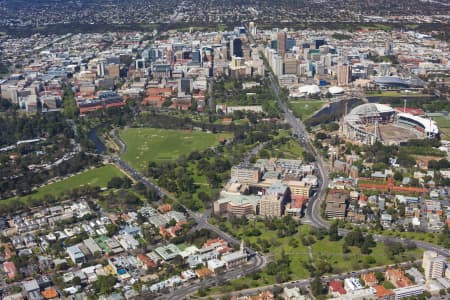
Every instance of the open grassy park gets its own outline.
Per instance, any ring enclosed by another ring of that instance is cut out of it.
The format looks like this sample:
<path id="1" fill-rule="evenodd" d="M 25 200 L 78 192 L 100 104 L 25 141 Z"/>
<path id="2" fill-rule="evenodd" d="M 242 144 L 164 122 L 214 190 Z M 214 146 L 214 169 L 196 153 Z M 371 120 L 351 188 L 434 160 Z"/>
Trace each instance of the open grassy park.
<path id="1" fill-rule="evenodd" d="M 437 117 L 433 117 L 433 120 L 436 121 L 439 128 L 441 132 L 441 138 L 445 140 L 450 140 L 450 116 L 441 116 Z"/>
<path id="2" fill-rule="evenodd" d="M 126 151 L 122 156 L 123 159 L 139 170 L 144 170 L 150 161 L 154 161 L 159 162 L 173 160 L 182 155 L 187 155 L 194 151 L 202 151 L 209 147 L 218 145 L 222 138 L 228 139 L 232 138 L 232 134 L 228 133 L 220 133 L 216 134 L 199 131 L 193 131 L 173 130 L 149 128 L 129 128 L 120 131 L 120 136 L 127 147 Z"/>
<path id="3" fill-rule="evenodd" d="M 290 109 L 294 112 L 295 116 L 299 117 L 300 119 L 305 120 L 309 118 L 313 113 L 321 108 L 326 102 L 327 101 L 315 100 L 296 100 L 294 101 L 289 101 L 289 105 Z"/>
<path id="4" fill-rule="evenodd" d="M 370 254 L 362 254 L 360 248 L 351 246 L 349 248 L 350 252 L 343 254 L 344 238 L 337 241 L 330 241 L 328 234 L 320 237 L 307 225 L 301 225 L 297 233 L 283 237 L 279 237 L 279 230 L 271 230 L 261 221 L 251 221 L 246 225 L 233 226 L 228 220 L 221 227 L 239 238 L 243 238 L 246 243 L 258 251 L 267 255 L 270 260 L 278 263 L 284 255 L 289 258 L 289 280 L 303 279 L 311 277 L 308 265 L 317 267 L 327 263 L 331 268 L 330 273 L 345 273 L 357 270 L 401 262 L 414 260 L 422 255 L 422 250 L 418 249 L 408 250 L 394 257 L 386 255 L 386 247 L 383 243 L 379 243 L 372 249 Z M 232 281 L 224 286 L 212 288 L 209 292 L 212 294 L 217 293 L 225 293 L 231 291 L 277 283 L 280 274 L 271 272 L 269 265 L 256 275 L 251 275 Z"/>
<path id="5" fill-rule="evenodd" d="M 5 205 L 12 201 L 19 201 L 26 202 L 30 196 L 34 199 L 42 199 L 46 195 L 51 194 L 49 195 L 57 196 L 67 191 L 83 186 L 92 186 L 105 187 L 112 177 L 123 177 L 126 175 L 113 165 L 106 165 L 98 168 L 88 170 L 59 181 L 41 187 L 35 190 L 32 194 L 22 197 L 16 197 L 0 201 L 0 205 L 5 204 Z"/>
<path id="6" fill-rule="evenodd" d="M 410 93 L 398 91 L 367 91 L 366 94 L 368 96 L 387 97 L 426 97 L 430 95 L 428 95 L 421 93 Z"/>

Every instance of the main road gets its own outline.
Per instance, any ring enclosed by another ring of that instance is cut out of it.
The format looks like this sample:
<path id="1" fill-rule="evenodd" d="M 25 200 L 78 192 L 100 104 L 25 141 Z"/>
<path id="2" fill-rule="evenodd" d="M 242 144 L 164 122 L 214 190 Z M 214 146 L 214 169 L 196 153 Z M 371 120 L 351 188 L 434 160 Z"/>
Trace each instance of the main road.
<path id="1" fill-rule="evenodd" d="M 161 295 L 158 299 L 182 299 L 202 288 L 205 288 L 214 285 L 222 284 L 227 281 L 256 272 L 264 267 L 267 262 L 266 257 L 254 251 L 253 249 L 246 247 L 245 249 L 249 256 L 249 262 L 240 268 L 233 269 L 218 276 L 208 278 L 204 280 L 191 283 L 187 286 L 178 288 L 171 290 L 169 294 Z M 220 237 L 232 245 L 239 245 L 240 241 L 234 237 L 216 227 L 208 222 L 209 213 L 202 214 L 194 212 L 186 207 L 181 203 L 172 195 L 152 182 L 145 176 L 135 169 L 125 161 L 121 160 L 119 156 L 115 155 L 111 159 L 119 168 L 136 181 L 140 182 L 150 189 L 156 192 L 160 198 L 167 197 L 180 204 L 186 211 L 196 222 L 196 229 L 207 229 L 215 233 Z M 117 136 L 114 130 L 109 133 L 121 149 L 121 153 L 125 152 L 126 147 L 122 140 Z M 260 147 L 258 146 L 254 148 L 256 152 Z"/>
<path id="2" fill-rule="evenodd" d="M 292 128 L 295 134 L 298 138 L 298 142 L 308 151 L 312 153 L 316 159 L 316 165 L 319 172 L 319 189 L 310 200 L 307 207 L 305 217 L 305 223 L 309 223 L 314 226 L 324 228 L 329 228 L 329 223 L 321 217 L 320 207 L 322 202 L 326 196 L 326 191 L 329 181 L 328 172 L 325 161 L 320 153 L 314 148 L 304 125 L 300 119 L 296 118 L 283 99 L 280 98 L 280 92 L 278 83 L 271 72 L 269 74 L 270 86 L 274 95 L 278 105 L 284 113 L 284 117 L 286 121 Z M 418 240 L 410 240 L 402 238 L 383 235 L 379 234 L 375 234 L 374 237 L 377 241 L 384 242 L 399 242 L 401 243 L 414 242 L 416 246 L 425 250 L 435 251 L 440 254 L 449 257 L 450 255 L 450 250 L 444 248 L 439 246 Z M 350 230 L 339 229 L 339 234 L 343 236 L 347 234 Z M 255 42 L 250 33 L 248 36 L 250 43 L 255 44 Z"/>
<path id="3" fill-rule="evenodd" d="M 247 246 L 245 249 L 249 256 L 249 260 L 247 264 L 239 268 L 227 272 L 218 276 L 208 278 L 205 280 L 191 283 L 187 286 L 174 289 L 168 294 L 157 297 L 160 299 L 182 299 L 200 289 L 220 284 L 233 279 L 250 274 L 259 270 L 265 266 L 267 262 L 266 258 Z M 160 197 L 168 197 L 176 201 L 178 200 L 175 197 L 162 189 L 150 181 L 143 175 L 117 156 L 115 156 L 111 160 L 133 179 L 142 183 L 148 188 L 157 192 Z M 227 241 L 229 244 L 238 245 L 240 241 L 217 227 L 209 223 L 207 218 L 208 214 L 199 214 L 194 212 L 183 206 L 187 212 L 197 223 L 196 228 L 198 229 L 205 228 L 215 233 L 221 238 Z"/>
<path id="4" fill-rule="evenodd" d="M 285 121 L 290 125 L 300 144 L 303 148 L 315 156 L 316 161 L 315 163 L 318 170 L 319 185 L 319 189 L 309 201 L 307 206 L 305 218 L 315 226 L 320 227 L 328 228 L 329 224 L 320 217 L 320 200 L 325 198 L 329 180 L 326 164 L 323 158 L 312 145 L 307 131 L 304 125 L 299 118 L 298 119 L 288 107 L 286 103 L 280 98 L 280 92 L 278 84 L 272 74 L 272 73 L 269 74 L 270 86 L 278 105 L 283 112 Z"/>

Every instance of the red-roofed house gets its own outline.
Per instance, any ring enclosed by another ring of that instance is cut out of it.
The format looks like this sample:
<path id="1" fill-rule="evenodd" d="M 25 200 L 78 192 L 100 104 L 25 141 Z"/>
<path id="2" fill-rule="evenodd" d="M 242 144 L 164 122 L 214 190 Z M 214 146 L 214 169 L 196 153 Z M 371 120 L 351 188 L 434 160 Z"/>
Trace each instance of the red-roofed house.
<path id="1" fill-rule="evenodd" d="M 220 238 L 215 238 L 217 239 L 210 239 L 205 242 L 202 247 L 205 248 L 206 248 L 213 245 L 218 247 L 221 246 L 226 246 L 229 244 L 226 241 Z"/>
<path id="2" fill-rule="evenodd" d="M 178 231 L 182 230 L 184 224 L 188 224 L 186 220 L 183 220 L 179 222 L 174 226 L 167 228 L 163 225 L 160 226 L 160 234 L 164 237 L 176 237 Z"/>
<path id="3" fill-rule="evenodd" d="M 338 297 L 342 295 L 346 294 L 346 290 L 343 288 L 343 284 L 341 280 L 333 280 L 328 283 L 329 288 L 329 293 L 334 297 Z"/>
<path id="4" fill-rule="evenodd" d="M 158 209 L 161 213 L 165 213 L 172 210 L 172 206 L 169 204 L 163 204 L 159 206 L 158 205 Z"/>
<path id="5" fill-rule="evenodd" d="M 395 287 L 399 288 L 411 286 L 412 284 L 411 280 L 407 277 L 405 276 L 403 271 L 399 269 L 395 269 L 391 268 L 391 269 L 386 270 L 385 275 L 386 280 L 390 281 Z"/>
<path id="6" fill-rule="evenodd" d="M 14 263 L 8 261 L 3 264 L 3 266 L 5 273 L 7 273 L 8 278 L 12 279 L 16 277 L 17 271 Z"/>
<path id="7" fill-rule="evenodd" d="M 370 273 L 369 273 L 361 275 L 361 279 L 364 280 L 365 284 L 371 287 L 372 287 L 378 284 L 378 281 L 375 275 L 376 274 L 372 272 Z"/>
<path id="8" fill-rule="evenodd" d="M 170 97 L 172 93 L 172 89 L 170 88 L 149 88 L 147 91 L 147 97 L 143 99 L 142 103 L 145 104 L 150 104 L 159 107 L 163 106 L 162 105 L 168 97 Z"/>
<path id="9" fill-rule="evenodd" d="M 373 287 L 375 290 L 377 299 L 382 300 L 394 300 L 395 298 L 395 293 L 391 290 L 384 287 L 380 285 L 377 285 Z"/>
<path id="10" fill-rule="evenodd" d="M 144 270 L 153 269 L 157 267 L 157 264 L 151 259 L 146 255 L 144 254 L 138 254 L 137 256 L 137 260 L 139 260 L 143 265 Z"/>

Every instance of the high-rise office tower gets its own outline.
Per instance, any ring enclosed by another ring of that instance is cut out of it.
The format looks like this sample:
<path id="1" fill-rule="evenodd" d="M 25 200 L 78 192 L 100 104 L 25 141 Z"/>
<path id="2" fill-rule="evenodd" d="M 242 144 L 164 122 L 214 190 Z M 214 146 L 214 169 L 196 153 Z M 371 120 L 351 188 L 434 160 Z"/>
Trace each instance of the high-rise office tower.
<path id="1" fill-rule="evenodd" d="M 392 39 L 388 38 L 390 39 L 387 39 L 385 43 L 385 47 L 384 54 L 390 56 L 388 55 L 393 55 L 393 44 Z"/>
<path id="2" fill-rule="evenodd" d="M 188 78 L 182 78 L 178 80 L 178 93 L 179 95 L 184 94 L 191 94 L 193 89 L 193 83 L 192 79 Z"/>
<path id="3" fill-rule="evenodd" d="M 106 62 L 102 61 L 97 65 L 97 76 L 101 77 L 105 76 L 106 72 L 105 74 L 105 63 Z"/>
<path id="4" fill-rule="evenodd" d="M 243 57 L 242 44 L 242 42 L 240 38 L 234 38 L 230 43 L 230 56 L 232 56 Z"/>
<path id="5" fill-rule="evenodd" d="M 290 53 L 285 55 L 284 64 L 284 74 L 292 74 L 297 75 L 298 71 L 298 63 L 297 58 L 292 54 Z"/>
<path id="6" fill-rule="evenodd" d="M 342 64 L 344 65 L 339 65 L 337 68 L 337 75 L 338 85 L 341 86 L 347 86 L 349 83 L 351 79 L 351 66 L 350 66 L 347 64 Z"/>
<path id="7" fill-rule="evenodd" d="M 286 52 L 286 42 L 287 36 L 286 32 L 282 31 L 279 31 L 277 35 L 277 48 L 278 54 L 282 57 L 284 57 L 284 55 Z"/>
<path id="8" fill-rule="evenodd" d="M 256 35 L 256 26 L 254 22 L 249 22 L 249 30 L 250 34 L 254 35 L 252 36 Z"/>

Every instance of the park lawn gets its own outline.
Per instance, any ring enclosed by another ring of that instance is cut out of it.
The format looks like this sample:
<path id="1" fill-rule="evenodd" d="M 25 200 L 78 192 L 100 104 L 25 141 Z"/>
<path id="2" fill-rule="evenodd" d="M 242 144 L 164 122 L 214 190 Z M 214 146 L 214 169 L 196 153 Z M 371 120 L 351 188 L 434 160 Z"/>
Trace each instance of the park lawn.
<path id="1" fill-rule="evenodd" d="M 437 117 L 433 117 L 432 119 L 437 122 L 438 126 L 444 128 L 450 128 L 450 117 L 443 116 L 439 116 Z"/>
<path id="2" fill-rule="evenodd" d="M 17 197 L 12 198 L 0 201 L 0 203 L 4 203 L 7 201 L 26 201 L 30 197 L 36 199 L 40 199 L 49 194 L 54 196 L 58 196 L 64 192 L 83 186 L 90 186 L 107 187 L 107 183 L 114 177 L 125 177 L 124 173 L 112 164 L 110 164 L 97 168 L 88 170 L 70 177 L 61 181 L 50 184 L 37 189 L 32 194 L 17 198 Z"/>
<path id="3" fill-rule="evenodd" d="M 220 133 L 216 134 L 199 131 L 191 131 L 173 130 L 149 128 L 129 128 L 120 131 L 120 136 L 126 145 L 128 150 L 120 157 L 139 170 L 143 170 L 147 168 L 149 162 L 153 161 L 157 162 L 174 160 L 183 155 L 188 155 L 194 151 L 202 151 L 212 146 L 216 146 L 222 138 L 228 139 L 232 138 L 232 133 Z"/>
<path id="4" fill-rule="evenodd" d="M 371 253 L 367 255 L 363 255 L 358 247 L 349 247 L 351 251 L 350 253 L 344 254 L 342 250 L 342 246 L 344 243 L 344 238 L 336 242 L 329 241 L 328 236 L 312 245 L 314 261 L 318 262 L 322 258 L 331 263 L 333 267 L 333 273 L 344 273 L 369 267 L 381 266 L 404 261 L 408 261 L 412 258 L 419 259 L 423 252 L 419 249 L 408 251 L 397 257 L 394 260 L 388 257 L 385 252 L 385 245 L 382 243 L 377 243 L 376 247 L 371 249 Z M 370 257 L 373 258 L 375 262 L 368 263 L 367 259 Z"/>
<path id="5" fill-rule="evenodd" d="M 361 25 L 357 27 L 361 29 L 374 30 L 381 30 L 388 31 L 392 30 L 392 26 L 381 24 L 372 24 L 368 25 Z"/>
<path id="6" fill-rule="evenodd" d="M 224 88 L 227 90 L 233 89 L 234 87 L 234 81 L 231 80 L 229 81 L 224 82 Z"/>
<path id="7" fill-rule="evenodd" d="M 450 128 L 440 128 L 441 136 L 442 139 L 446 140 L 450 140 Z"/>
<path id="8" fill-rule="evenodd" d="M 244 119 L 235 120 L 232 122 L 236 125 L 245 125 L 249 123 L 248 119 L 244 118 Z"/>
<path id="9" fill-rule="evenodd" d="M 285 158 L 292 159 L 298 159 L 302 157 L 303 157 L 304 151 L 300 144 L 294 140 L 290 139 L 287 143 L 282 145 L 279 150 L 283 152 L 285 157 Z"/>
<path id="10" fill-rule="evenodd" d="M 450 140 L 450 117 L 442 116 L 438 116 L 440 117 L 434 117 L 432 118 L 437 124 L 440 130 L 441 134 L 441 138 L 445 140 Z"/>
<path id="11" fill-rule="evenodd" d="M 402 237 L 406 239 L 409 239 L 418 240 L 434 244 L 439 245 L 439 240 L 437 234 L 421 232 L 409 232 L 387 231 L 383 231 L 382 235 L 383 234 L 393 236 Z"/>
<path id="12" fill-rule="evenodd" d="M 375 91 L 369 91 L 365 93 L 368 96 L 388 97 L 419 97 L 430 96 L 425 94 L 419 93 L 404 93 L 397 91 L 379 91 L 381 92 Z"/>
<path id="13" fill-rule="evenodd" d="M 326 102 L 327 101 L 317 100 L 299 100 L 297 101 L 290 101 L 289 104 L 290 109 L 292 109 L 293 113 L 302 120 L 305 120 L 309 118 L 312 114 L 318 110 L 323 107 Z"/>
<path id="14" fill-rule="evenodd" d="M 269 260 L 280 259 L 283 253 L 291 258 L 290 262 L 291 280 L 305 279 L 311 277 L 309 272 L 304 265 L 310 261 L 308 247 L 302 244 L 301 238 L 309 235 L 311 227 L 307 225 L 301 225 L 298 232 L 295 235 L 282 238 L 278 237 L 277 231 L 268 230 L 261 221 L 250 221 L 248 225 L 234 229 L 229 221 L 223 223 L 231 234 L 239 238 L 243 238 L 246 243 L 250 245 L 254 243 L 258 243 L 258 239 L 262 240 L 275 241 L 276 245 L 271 246 L 268 253 L 265 253 Z M 372 248 L 372 252 L 368 255 L 363 255 L 358 247 L 350 247 L 351 253 L 343 254 L 342 247 L 344 239 L 337 241 L 330 241 L 327 234 L 322 240 L 317 240 L 310 246 L 314 265 L 323 260 L 327 261 L 333 268 L 332 273 L 345 273 L 365 268 L 386 265 L 419 258 L 424 254 L 421 249 L 407 251 L 394 259 L 389 258 L 385 253 L 385 245 L 382 243 L 377 243 L 376 247 Z M 276 283 L 276 276 L 270 275 L 264 269 L 259 272 L 259 276 L 250 275 L 231 281 L 223 286 L 209 289 L 208 293 L 213 294 L 230 292 L 253 287 L 257 287 Z M 253 226 L 260 230 L 261 235 L 257 236 L 245 236 L 244 232 L 248 229 L 253 228 Z M 293 239 L 298 241 L 296 246 L 289 242 Z M 375 262 L 368 263 L 369 258 L 375 259 Z"/>

